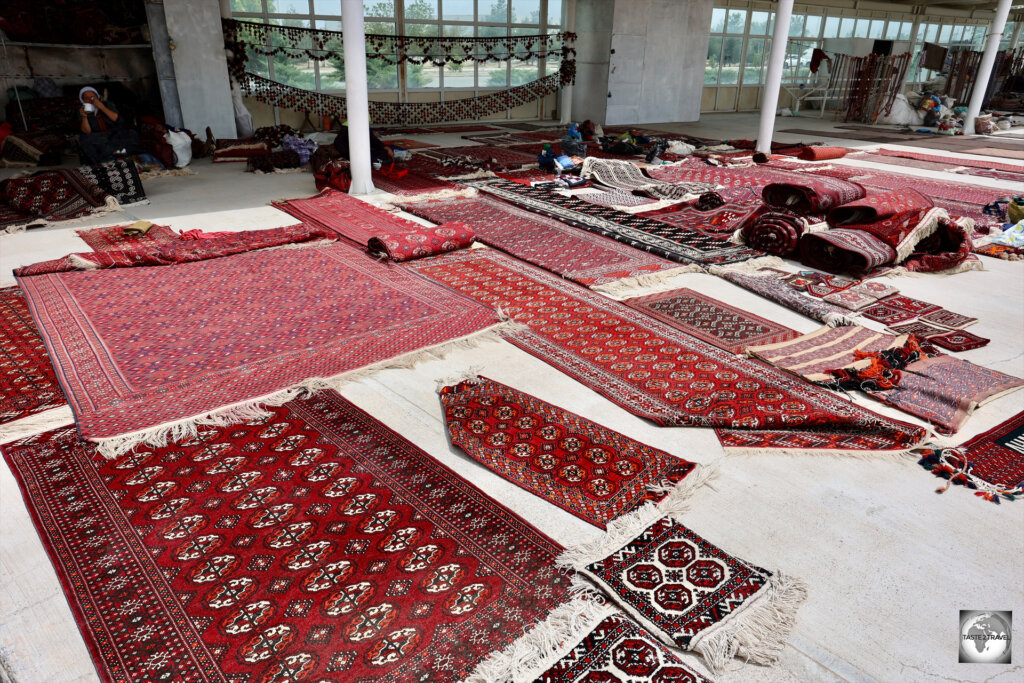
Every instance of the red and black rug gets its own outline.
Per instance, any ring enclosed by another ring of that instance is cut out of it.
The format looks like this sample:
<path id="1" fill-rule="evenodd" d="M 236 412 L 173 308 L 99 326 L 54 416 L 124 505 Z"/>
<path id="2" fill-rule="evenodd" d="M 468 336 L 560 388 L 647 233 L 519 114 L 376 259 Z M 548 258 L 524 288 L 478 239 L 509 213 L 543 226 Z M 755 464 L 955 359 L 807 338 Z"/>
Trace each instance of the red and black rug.
<path id="1" fill-rule="evenodd" d="M 1024 411 L 955 448 L 925 452 L 920 464 L 953 484 L 964 485 L 977 491 L 976 495 L 998 503 L 1000 498 L 1012 500 L 1024 493 Z M 950 488 L 948 483 L 940 492 Z"/>
<path id="2" fill-rule="evenodd" d="M 3 449 L 103 680 L 388 682 L 462 680 L 491 650 L 503 648 L 564 598 L 570 581 L 553 563 L 561 548 L 462 478 L 337 394 L 326 392 L 273 409 L 268 417 L 224 427 L 202 427 L 197 437 L 107 462 L 76 436 L 71 426 L 5 445 Z"/>
<path id="3" fill-rule="evenodd" d="M 8 423 L 39 412 L 64 405 L 66 401 L 60 388 L 44 344 L 34 324 L 22 290 L 16 286 L 0 288 L 0 424 Z"/>

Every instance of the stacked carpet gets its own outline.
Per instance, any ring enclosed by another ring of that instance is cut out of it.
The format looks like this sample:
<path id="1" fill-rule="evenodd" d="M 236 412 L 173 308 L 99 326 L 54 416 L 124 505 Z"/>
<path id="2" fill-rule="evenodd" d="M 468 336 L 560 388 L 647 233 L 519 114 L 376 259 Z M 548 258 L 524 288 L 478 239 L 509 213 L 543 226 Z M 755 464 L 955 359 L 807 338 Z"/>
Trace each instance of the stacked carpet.
<path id="1" fill-rule="evenodd" d="M 146 438 L 159 444 L 166 435 L 194 432 L 199 417 L 220 409 L 220 416 L 249 415 L 257 405 L 288 400 L 295 392 L 285 391 L 314 378 L 326 378 L 375 364 L 411 362 L 397 357 L 472 335 L 497 322 L 493 311 L 398 268 L 376 262 L 343 242 L 323 246 L 313 243 L 305 248 L 262 250 L 174 265 L 49 273 L 18 278 L 85 439 L 97 440 L 119 438 L 104 445 L 105 452 L 117 453 Z"/>
<path id="2" fill-rule="evenodd" d="M 477 250 L 457 252 L 416 262 L 411 268 L 429 278 L 505 312 L 524 326 L 502 332 L 506 339 L 609 398 L 627 410 L 664 426 L 714 427 L 727 450 L 767 451 L 891 453 L 911 448 L 922 439 L 925 430 L 869 412 L 841 398 L 764 364 L 740 358 L 608 299 L 570 285 L 531 266 L 496 253 Z"/>
<path id="3" fill-rule="evenodd" d="M 746 353 L 750 356 L 803 377 L 813 382 L 829 379 L 829 370 L 851 367 L 857 360 L 855 351 L 870 353 L 900 347 L 906 342 L 906 337 L 897 337 L 858 326 L 839 327 L 824 327 L 814 332 L 775 343 L 747 347 Z"/>
<path id="4" fill-rule="evenodd" d="M 79 167 L 77 171 L 87 182 L 98 187 L 108 195 L 114 198 L 121 207 L 127 207 L 148 202 L 146 194 L 136 164 L 130 159 L 118 159 L 96 165 Z"/>
<path id="5" fill-rule="evenodd" d="M 688 230 L 718 237 L 722 239 L 729 239 L 736 231 L 740 230 L 763 212 L 763 203 L 758 199 L 746 199 L 739 201 L 731 201 L 703 211 L 695 206 L 677 205 L 644 212 L 637 215 L 671 225 L 682 230 Z"/>
<path id="6" fill-rule="evenodd" d="M 476 197 L 402 204 L 401 209 L 436 223 L 460 221 L 472 226 L 479 241 L 561 276 L 587 286 L 602 285 L 626 278 L 651 276 L 678 268 L 678 264 L 620 243 L 489 197 L 481 195 Z"/>
<path id="7" fill-rule="evenodd" d="M 263 417 L 206 428 L 197 436 L 109 461 L 67 427 L 2 446 L 100 675 L 103 680 L 326 680 L 411 682 L 465 679 L 495 647 L 500 649 L 566 599 L 570 580 L 554 562 L 562 548 L 457 474 L 337 394 L 326 392 L 273 409 Z"/>

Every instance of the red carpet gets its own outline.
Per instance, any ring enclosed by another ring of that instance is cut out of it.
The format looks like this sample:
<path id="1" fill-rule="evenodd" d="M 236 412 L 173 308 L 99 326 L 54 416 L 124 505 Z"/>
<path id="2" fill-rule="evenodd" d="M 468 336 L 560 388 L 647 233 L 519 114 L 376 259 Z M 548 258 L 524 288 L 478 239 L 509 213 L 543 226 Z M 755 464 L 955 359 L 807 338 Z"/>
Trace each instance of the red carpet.
<path id="1" fill-rule="evenodd" d="M 754 450 L 779 448 L 805 452 L 900 452 L 920 443 L 926 430 L 872 413 L 838 396 L 756 361 L 737 357 L 643 315 L 623 305 L 566 283 L 533 267 L 500 254 L 463 251 L 417 262 L 410 268 L 504 312 L 527 328 L 503 333 L 506 339 L 602 394 L 625 409 L 664 426 L 718 427 L 725 446 Z"/>
<path id="2" fill-rule="evenodd" d="M 1011 500 L 1024 494 L 1024 411 L 957 447 L 928 453 L 920 463 L 935 474 L 956 483 L 978 489 L 977 495 L 998 502 L 998 495 Z"/>
<path id="3" fill-rule="evenodd" d="M 125 235 L 122 230 L 130 224 L 78 230 L 75 232 L 96 252 L 122 249 L 128 246 L 158 242 L 172 242 L 180 239 L 173 229 L 162 225 L 153 225 L 145 234 L 133 236 Z"/>
<path id="4" fill-rule="evenodd" d="M 62 585 L 102 681 L 327 681 L 404 683 L 461 680 L 494 649 L 503 648 L 564 598 L 569 580 L 553 563 L 561 548 L 456 474 L 337 394 L 327 392 L 274 409 L 272 416 L 223 427 L 205 427 L 198 438 L 108 461 L 77 439 L 71 426 L 2 447 Z"/>
<path id="5" fill-rule="evenodd" d="M 0 424 L 14 421 L 35 413 L 64 405 L 66 401 L 61 391 L 46 349 L 33 322 L 21 288 L 15 286 L 0 289 Z"/>
<path id="6" fill-rule="evenodd" d="M 292 215 L 301 220 L 332 230 L 342 236 L 364 247 L 370 238 L 392 232 L 414 232 L 420 229 L 421 225 L 388 212 L 360 200 L 346 193 L 328 188 L 319 194 L 308 198 L 282 200 L 271 203 L 274 207 Z"/>
<path id="7" fill-rule="evenodd" d="M 311 378 L 332 376 L 479 331 L 498 321 L 493 311 L 398 268 L 379 263 L 348 245 L 337 243 L 326 246 L 261 251 L 173 266 L 67 272 L 20 278 L 84 438 L 100 439 L 174 422 L 232 404 L 254 400 Z"/>

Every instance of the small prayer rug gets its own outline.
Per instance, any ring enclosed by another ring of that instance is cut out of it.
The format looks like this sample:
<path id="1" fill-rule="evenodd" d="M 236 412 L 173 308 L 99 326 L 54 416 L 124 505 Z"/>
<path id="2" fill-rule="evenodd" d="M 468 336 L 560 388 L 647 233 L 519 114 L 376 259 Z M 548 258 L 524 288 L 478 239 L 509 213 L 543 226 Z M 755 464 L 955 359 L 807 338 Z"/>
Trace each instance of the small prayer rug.
<path id="1" fill-rule="evenodd" d="M 67 427 L 2 446 L 102 680 L 393 681 L 461 681 L 496 647 L 503 647 L 565 598 L 570 580 L 554 565 L 560 547 L 455 473 L 339 395 L 325 392 L 272 409 L 267 416 L 224 426 L 203 426 L 196 437 L 106 461 Z"/>
<path id="2" fill-rule="evenodd" d="M 929 339 L 934 336 L 948 333 L 949 330 L 931 325 L 918 320 L 912 322 L 895 325 L 886 328 L 892 332 L 899 335 L 914 335 L 920 340 Z"/>
<path id="3" fill-rule="evenodd" d="M 940 306 L 927 302 L 902 295 L 894 295 L 883 299 L 879 302 L 892 307 L 916 315 L 921 315 L 941 310 Z"/>
<path id="4" fill-rule="evenodd" d="M 464 139 L 486 145 L 508 146 L 527 143 L 526 144 L 532 143 L 537 139 L 523 134 L 511 133 L 498 133 L 478 135 L 479 134 L 463 135 Z M 554 135 L 549 135 L 548 139 L 555 140 L 558 138 Z"/>
<path id="5" fill-rule="evenodd" d="M 609 683 L 621 681 L 655 681 L 659 683 L 712 683 L 707 679 L 694 672 L 652 634 L 624 615 L 607 606 L 602 612 L 609 614 L 582 637 L 571 638 L 559 643 L 554 655 L 559 658 L 543 672 L 529 671 L 525 677 L 512 679 L 542 683 Z"/>
<path id="6" fill-rule="evenodd" d="M 760 362 L 736 356 L 612 300 L 561 280 L 525 263 L 489 250 L 465 250 L 411 263 L 408 268 L 506 313 L 523 327 L 502 331 L 503 337 L 634 413 L 664 426 L 719 427 L 720 439 L 749 430 L 744 447 L 760 449 L 781 449 L 813 453 L 846 449 L 875 452 L 901 451 L 920 442 L 925 430 L 872 413 L 838 396 Z"/>
<path id="7" fill-rule="evenodd" d="M 846 367 L 856 362 L 855 351 L 874 352 L 899 347 L 906 340 L 858 326 L 826 327 L 791 340 L 759 347 L 748 347 L 747 354 L 804 377 L 810 381 L 821 381 L 828 378 L 828 371 Z"/>
<path id="8" fill-rule="evenodd" d="M 848 289 L 861 281 L 831 274 L 814 271 L 804 270 L 785 278 L 795 290 L 806 292 L 817 298 L 822 298 L 830 294 Z"/>
<path id="9" fill-rule="evenodd" d="M 629 306 L 701 339 L 733 353 L 741 353 L 748 346 L 757 346 L 776 343 L 797 337 L 800 333 L 751 313 L 729 305 L 690 289 L 682 288 L 676 290 L 630 299 L 624 302 Z"/>
<path id="10" fill-rule="evenodd" d="M 138 235 L 124 235 L 124 230 L 129 224 L 79 230 L 75 232 L 95 251 L 115 251 L 131 246 L 147 243 L 176 241 L 181 238 L 169 227 L 161 225 L 152 225 L 146 233 Z"/>
<path id="11" fill-rule="evenodd" d="M 647 509 L 616 522 L 616 532 L 588 546 L 568 549 L 560 558 L 610 595 L 614 601 L 665 644 L 703 655 L 712 670 L 721 670 L 735 655 L 760 664 L 770 664 L 778 660 L 795 621 L 797 611 L 807 595 L 802 581 L 756 566 L 728 553 L 667 515 L 651 521 Z"/>
<path id="12" fill-rule="evenodd" d="M 899 293 L 898 288 L 884 282 L 873 280 L 861 282 L 850 287 L 849 291 L 864 293 L 874 297 L 879 300 Z"/>
<path id="13" fill-rule="evenodd" d="M 165 267 L 143 267 L 63 272 L 18 278 L 85 439 L 103 439 L 173 423 L 226 406 L 258 400 L 312 378 L 332 376 L 475 333 L 497 322 L 494 311 L 437 286 L 405 270 L 377 262 L 356 248 L 337 242 L 326 246 L 265 250 Z"/>
<path id="14" fill-rule="evenodd" d="M 855 291 L 852 288 L 832 293 L 822 297 L 823 301 L 833 304 L 838 305 L 853 311 L 858 311 L 874 304 L 877 300 L 877 296 L 859 291 Z"/>
<path id="15" fill-rule="evenodd" d="M 491 125 L 475 124 L 462 124 L 460 125 L 438 126 L 430 127 L 428 130 L 433 133 L 466 133 L 490 131 L 501 131 L 502 129 Z"/>
<path id="16" fill-rule="evenodd" d="M 525 393 L 481 376 L 441 388 L 440 395 L 451 442 L 493 472 L 591 524 L 604 528 L 607 523 L 647 502 L 660 500 L 697 468 L 696 464 L 673 456 Z"/>
<path id="17" fill-rule="evenodd" d="M 983 347 L 989 344 L 990 340 L 979 336 L 964 330 L 957 330 L 949 333 L 929 337 L 929 341 L 948 350 L 956 352 L 971 350 Z"/>
<path id="18" fill-rule="evenodd" d="M 606 207 L 588 203 L 576 197 L 569 197 L 537 187 L 531 187 L 503 180 L 488 180 L 471 183 L 477 188 L 530 211 L 551 217 L 579 228 L 605 236 L 673 261 L 684 263 L 720 264 L 738 262 L 765 255 L 759 251 L 731 243 L 724 239 L 687 230 Z"/>
<path id="19" fill-rule="evenodd" d="M 79 167 L 77 171 L 89 182 L 99 187 L 105 192 L 116 199 L 122 207 L 148 202 L 138 170 L 134 162 L 130 159 L 119 159 L 96 165 Z"/>
<path id="20" fill-rule="evenodd" d="M 924 322 L 932 324 L 952 330 L 963 329 L 977 322 L 978 318 L 963 315 L 944 309 L 940 309 L 921 316 L 920 320 Z"/>
<path id="21" fill-rule="evenodd" d="M 477 240 L 563 277 L 587 286 L 593 286 L 678 268 L 678 264 L 560 222 L 484 195 L 473 197 L 423 202 L 400 205 L 403 210 L 436 223 L 461 221 L 473 226 Z"/>
<path id="22" fill-rule="evenodd" d="M 899 383 L 892 389 L 867 393 L 884 403 L 935 425 L 938 432 L 942 434 L 956 433 L 977 406 L 1024 387 L 1024 380 L 947 355 L 926 358 L 910 364 L 904 369 Z"/>
<path id="23" fill-rule="evenodd" d="M 888 326 L 906 321 L 915 318 L 917 314 L 900 309 L 882 302 L 876 303 L 861 311 L 862 315 L 871 320 L 876 321 Z"/>
<path id="24" fill-rule="evenodd" d="M 990 430 L 976 436 L 958 447 L 929 453 L 920 463 L 935 474 L 955 483 L 978 489 L 976 495 L 998 502 L 1000 496 L 1013 500 L 1024 493 L 1024 411 Z"/>
<path id="25" fill-rule="evenodd" d="M 0 288 L 0 425 L 40 412 L 64 405 L 66 401 L 60 388 L 44 344 L 34 324 L 23 293 L 19 287 Z"/>

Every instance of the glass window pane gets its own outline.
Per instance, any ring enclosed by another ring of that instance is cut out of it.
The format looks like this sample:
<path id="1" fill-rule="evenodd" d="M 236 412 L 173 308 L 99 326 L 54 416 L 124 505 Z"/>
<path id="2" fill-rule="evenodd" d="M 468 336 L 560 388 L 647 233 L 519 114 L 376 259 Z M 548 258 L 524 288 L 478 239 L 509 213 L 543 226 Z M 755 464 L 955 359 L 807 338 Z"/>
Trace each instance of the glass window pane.
<path id="1" fill-rule="evenodd" d="M 261 0 L 231 0 L 230 7 L 233 12 L 254 13 L 263 13 L 263 5 Z"/>
<path id="2" fill-rule="evenodd" d="M 507 0 L 479 0 L 479 21 L 491 23 L 508 23 L 508 5 Z"/>
<path id="3" fill-rule="evenodd" d="M 314 13 L 320 15 L 326 15 L 339 16 L 341 13 L 340 0 L 313 0 Z"/>
<path id="4" fill-rule="evenodd" d="M 838 37 L 846 38 L 853 37 L 855 28 L 855 19 L 851 18 L 842 18 Z"/>
<path id="5" fill-rule="evenodd" d="M 720 84 L 736 84 L 738 80 L 742 54 L 743 39 L 738 37 L 731 37 L 723 39 L 721 79 Z"/>
<path id="6" fill-rule="evenodd" d="M 870 20 L 864 19 L 858 19 L 854 31 L 854 36 L 860 38 L 867 38 L 870 27 Z"/>
<path id="7" fill-rule="evenodd" d="M 712 33 L 723 33 L 724 31 L 727 10 L 719 8 L 714 8 L 713 10 L 710 31 Z"/>
<path id="8" fill-rule="evenodd" d="M 448 20 L 459 21 L 475 21 L 474 0 L 444 0 L 442 4 L 443 13 L 443 17 Z"/>
<path id="9" fill-rule="evenodd" d="M 939 28 L 939 24 L 928 24 L 927 29 L 924 40 L 927 42 L 935 43 L 938 35 Z"/>
<path id="10" fill-rule="evenodd" d="M 556 73 L 560 70 L 561 64 L 561 57 L 548 57 L 545 62 L 545 71 L 543 75 L 546 76 Z"/>
<path id="11" fill-rule="evenodd" d="M 791 22 L 789 32 L 789 37 L 798 37 L 802 35 L 804 24 L 804 15 L 793 14 L 791 18 Z"/>
<path id="12" fill-rule="evenodd" d="M 512 0 L 511 11 L 512 9 L 512 23 L 527 24 L 540 24 L 540 0 Z"/>
<path id="13" fill-rule="evenodd" d="M 956 43 L 960 42 L 962 40 L 965 26 L 961 25 L 955 25 L 953 29 L 951 36 L 951 42 Z"/>
<path id="14" fill-rule="evenodd" d="M 421 20 L 434 19 L 438 19 L 438 4 L 437 0 L 405 0 L 404 10 L 406 19 Z"/>
<path id="15" fill-rule="evenodd" d="M 708 46 L 708 53 L 705 70 L 705 84 L 717 84 L 718 81 L 719 67 L 721 60 L 721 54 L 723 38 L 718 36 L 710 36 Z"/>
<path id="16" fill-rule="evenodd" d="M 895 40 L 897 39 L 900 27 L 900 22 L 891 21 L 886 25 L 885 38 L 887 40 Z"/>
<path id="17" fill-rule="evenodd" d="M 420 65 L 412 64 L 406 64 L 406 87 L 410 89 L 421 88 L 436 88 L 440 87 L 440 67 L 432 64 L 424 64 Z"/>
<path id="18" fill-rule="evenodd" d="M 815 15 L 808 15 L 805 19 L 804 36 L 811 38 L 818 38 L 821 29 L 822 17 Z"/>
<path id="19" fill-rule="evenodd" d="M 752 35 L 764 35 L 767 33 L 769 13 L 762 11 L 753 11 L 751 14 L 749 33 Z"/>
<path id="20" fill-rule="evenodd" d="M 398 86 L 398 66 L 393 64 L 386 63 L 382 60 L 376 59 L 368 59 L 367 65 L 368 89 L 396 89 Z"/>
<path id="21" fill-rule="evenodd" d="M 942 26 L 939 32 L 938 37 L 938 43 L 943 45 L 947 45 L 949 43 L 952 31 L 952 26 L 947 24 Z"/>
<path id="22" fill-rule="evenodd" d="M 899 32 L 898 39 L 902 41 L 908 41 L 911 39 L 911 35 L 913 28 L 913 24 L 910 22 L 901 22 Z"/>
<path id="23" fill-rule="evenodd" d="M 760 68 L 763 62 L 765 49 L 765 39 L 750 39 L 748 42 L 745 63 L 747 67 L 756 67 Z"/>
<path id="24" fill-rule="evenodd" d="M 364 12 L 364 17 L 374 17 L 391 18 L 395 16 L 395 7 L 394 0 L 363 0 Z"/>
<path id="25" fill-rule="evenodd" d="M 869 33 L 868 38 L 881 39 L 883 35 L 885 23 L 884 20 L 872 20 L 870 24 Z"/>
<path id="26" fill-rule="evenodd" d="M 298 14 L 307 15 L 310 13 L 309 0 L 273 0 L 268 1 L 268 10 L 270 13 L 285 14 Z"/>
<path id="27" fill-rule="evenodd" d="M 520 85 L 537 80 L 540 76 L 540 62 L 536 59 L 523 62 L 517 61 L 512 62 L 511 75 L 510 85 L 514 86 Z"/>
<path id="28" fill-rule="evenodd" d="M 825 25 L 823 37 L 829 38 L 839 37 L 839 27 L 840 19 L 837 17 L 827 17 L 825 21 Z"/>
<path id="29" fill-rule="evenodd" d="M 560 27 L 562 24 L 562 0 L 548 0 L 547 15 L 547 25 Z"/>
<path id="30" fill-rule="evenodd" d="M 744 33 L 746 25 L 747 11 L 741 10 L 733 9 L 729 11 L 726 28 L 726 32 L 732 34 L 740 34 Z"/>

